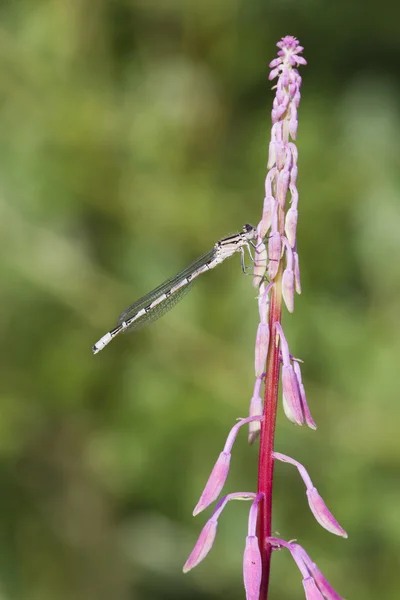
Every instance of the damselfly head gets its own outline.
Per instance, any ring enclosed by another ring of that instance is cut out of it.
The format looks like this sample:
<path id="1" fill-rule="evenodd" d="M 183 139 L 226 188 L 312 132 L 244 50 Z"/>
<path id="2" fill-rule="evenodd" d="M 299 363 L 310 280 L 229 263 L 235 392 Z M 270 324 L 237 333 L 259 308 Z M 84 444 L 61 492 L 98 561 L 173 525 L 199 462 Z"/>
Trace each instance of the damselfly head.
<path id="1" fill-rule="evenodd" d="M 248 239 L 250 240 L 255 238 L 256 236 L 256 229 L 250 224 L 245 224 L 242 228 L 242 230 L 245 235 L 246 239 Z"/>

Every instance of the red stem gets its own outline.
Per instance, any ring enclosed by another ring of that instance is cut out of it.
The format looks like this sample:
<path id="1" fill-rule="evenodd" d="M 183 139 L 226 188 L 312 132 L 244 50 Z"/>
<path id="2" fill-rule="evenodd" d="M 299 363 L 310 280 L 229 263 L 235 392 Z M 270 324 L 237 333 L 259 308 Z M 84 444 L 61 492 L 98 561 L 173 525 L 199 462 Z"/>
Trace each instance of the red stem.
<path id="1" fill-rule="evenodd" d="M 266 538 L 271 536 L 273 473 L 274 467 L 273 454 L 280 370 L 279 341 L 275 329 L 275 323 L 281 322 L 282 302 L 281 284 L 282 276 L 281 267 L 275 279 L 275 284 L 272 291 L 269 319 L 271 339 L 267 362 L 265 385 L 264 412 L 264 418 L 261 424 L 258 472 L 258 493 L 263 493 L 263 499 L 259 505 L 259 513 L 257 533 L 259 542 L 262 564 L 262 579 L 259 600 L 267 600 L 269 583 L 271 555 L 272 551 L 270 545 L 263 542 Z"/>

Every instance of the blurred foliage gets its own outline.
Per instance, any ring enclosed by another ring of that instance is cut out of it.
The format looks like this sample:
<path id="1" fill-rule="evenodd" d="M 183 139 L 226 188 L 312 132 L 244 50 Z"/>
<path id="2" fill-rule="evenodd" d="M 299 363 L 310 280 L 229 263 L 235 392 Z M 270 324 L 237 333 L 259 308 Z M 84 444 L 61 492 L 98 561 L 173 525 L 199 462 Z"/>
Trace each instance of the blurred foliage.
<path id="1" fill-rule="evenodd" d="M 112 325 L 125 306 L 209 248 L 218 239 L 261 217 L 272 95 L 267 66 L 276 53 L 275 43 L 285 34 L 296 35 L 304 46 L 309 65 L 302 69 L 303 87 L 298 140 L 300 209 L 299 242 L 303 289 L 294 314 L 284 320 L 291 351 L 304 359 L 304 382 L 318 432 L 294 428 L 279 413 L 276 448 L 303 462 L 332 511 L 349 533 L 347 542 L 330 535 L 313 521 L 297 473 L 285 464 L 276 466 L 274 528 L 286 539 L 297 537 L 340 593 L 350 600 L 398 599 L 400 529 L 399 490 L 400 447 L 397 372 L 400 353 L 399 44 L 400 5 L 388 2 L 387 11 L 372 2 L 191 0 L 23 0 L 0 4 L 0 183 L 2 295 L 0 450 L 0 600 L 243 599 L 241 566 L 249 505 L 233 504 L 223 513 L 213 553 L 195 571 L 183 577 L 181 568 L 207 516 L 191 517 L 191 512 L 235 417 L 245 416 L 253 386 L 253 352 L 257 310 L 249 278 L 243 277 L 236 259 L 201 279 L 187 299 L 154 326 L 118 340 L 94 358 L 90 346 Z M 284 551 L 273 555 L 271 599 L 303 598 L 300 576 L 290 557 Z M 247 448 L 244 432 L 236 443 L 227 491 L 255 490 L 256 448 Z"/>

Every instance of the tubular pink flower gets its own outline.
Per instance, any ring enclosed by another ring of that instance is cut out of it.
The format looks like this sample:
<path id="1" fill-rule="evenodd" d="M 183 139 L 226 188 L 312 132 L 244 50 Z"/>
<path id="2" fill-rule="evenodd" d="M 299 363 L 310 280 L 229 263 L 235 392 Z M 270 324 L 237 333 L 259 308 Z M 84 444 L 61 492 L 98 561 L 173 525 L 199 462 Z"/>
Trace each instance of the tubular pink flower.
<path id="1" fill-rule="evenodd" d="M 277 199 L 281 206 L 284 206 L 286 202 L 286 198 L 288 190 L 289 185 L 290 171 L 290 158 L 289 159 L 283 170 L 279 174 L 277 182 Z"/>
<path id="2" fill-rule="evenodd" d="M 299 389 L 297 379 L 292 366 L 290 365 L 283 365 L 282 370 L 282 382 L 283 402 L 283 406 L 286 417 L 295 424 L 300 426 L 304 424 L 304 419 L 301 404 Z"/>
<path id="3" fill-rule="evenodd" d="M 293 254 L 291 246 L 286 238 L 282 237 L 282 240 L 285 246 L 286 250 L 286 267 L 283 273 L 282 282 L 282 293 L 284 301 L 289 312 L 293 313 L 294 309 L 294 291 L 295 287 L 293 265 Z"/>
<path id="4" fill-rule="evenodd" d="M 311 559 L 305 550 L 299 545 L 292 543 L 293 551 L 300 556 L 314 580 L 319 589 L 326 600 L 344 600 L 334 589 L 324 576 L 317 566 Z"/>
<path id="5" fill-rule="evenodd" d="M 216 500 L 225 484 L 229 471 L 231 457 L 231 453 L 221 452 L 213 468 L 205 487 L 197 504 L 193 511 L 193 516 L 195 516 L 205 509 L 213 502 Z"/>
<path id="6" fill-rule="evenodd" d="M 271 226 L 273 209 L 274 209 L 275 200 L 272 194 L 272 179 L 275 173 L 275 169 L 271 169 L 268 173 L 265 180 L 265 195 L 263 207 L 262 219 L 258 225 L 257 230 L 258 235 L 261 239 L 265 238 L 268 230 Z M 269 161 L 272 161 L 272 165 L 274 164 L 276 155 L 275 152 L 275 143 L 271 142 L 270 147 L 270 152 Z"/>
<path id="7" fill-rule="evenodd" d="M 211 518 L 205 525 L 202 530 L 196 543 L 183 568 L 183 572 L 186 573 L 198 565 L 207 555 L 211 549 L 215 539 L 218 524 L 217 519 Z"/>
<path id="8" fill-rule="evenodd" d="M 183 572 L 185 573 L 197 566 L 207 555 L 211 549 L 215 539 L 218 522 L 218 518 L 228 502 L 231 500 L 254 500 L 257 494 L 245 492 L 236 492 L 221 498 L 214 510 L 211 518 L 207 522 L 203 528 L 193 549 L 183 568 Z"/>
<path id="9" fill-rule="evenodd" d="M 291 464 L 297 468 L 302 479 L 306 487 L 306 492 L 310 508 L 314 516 L 322 527 L 334 534 L 342 537 L 347 538 L 347 533 L 340 525 L 329 510 L 313 484 L 307 471 L 303 465 L 294 459 L 278 452 L 273 452 L 274 458 L 283 462 Z"/>
<path id="10" fill-rule="evenodd" d="M 246 600 L 258 600 L 262 574 L 262 567 L 259 543 L 256 533 L 258 510 L 258 505 L 264 494 L 257 494 L 250 509 L 248 524 L 248 534 L 246 538 L 246 544 L 244 553 L 243 570 L 244 583 L 246 594 Z"/>
<path id="11" fill-rule="evenodd" d="M 285 233 L 291 247 L 294 248 L 296 241 L 296 234 L 298 215 L 298 210 L 292 205 L 286 214 L 285 223 Z"/>
<path id="12" fill-rule="evenodd" d="M 282 384 L 283 406 L 285 414 L 290 421 L 297 425 L 303 425 L 304 419 L 298 382 L 294 369 L 290 362 L 289 348 L 280 323 L 276 323 L 275 326 L 280 339 L 283 365 L 282 370 Z"/>
<path id="13" fill-rule="evenodd" d="M 226 481 L 229 471 L 231 456 L 231 450 L 241 427 L 247 423 L 258 422 L 263 418 L 261 413 L 257 415 L 241 419 L 232 427 L 229 433 L 223 450 L 220 454 L 213 468 L 205 487 L 197 504 L 193 511 L 194 517 L 209 506 L 219 495 Z"/>
<path id="14" fill-rule="evenodd" d="M 348 537 L 347 533 L 340 525 L 329 510 L 315 487 L 306 490 L 307 496 L 310 508 L 314 516 L 321 526 L 333 534 L 346 538 Z"/>
<path id="15" fill-rule="evenodd" d="M 294 309 L 294 293 L 295 287 L 294 274 L 293 270 L 286 269 L 284 271 L 282 281 L 282 292 L 284 301 L 287 308 L 290 313 L 293 313 Z"/>
<path id="16" fill-rule="evenodd" d="M 321 598 L 327 600 L 344 600 L 332 587 L 306 552 L 298 543 L 288 542 L 278 538 L 270 537 L 266 539 L 266 543 L 271 545 L 274 550 L 284 547 L 289 550 L 299 569 L 303 577 L 303 584 L 306 594 L 307 600 L 313 599 L 320 600 Z M 320 593 L 319 597 L 314 589 Z M 314 583 L 310 583 L 311 579 Z"/>
<path id="17" fill-rule="evenodd" d="M 283 405 L 285 414 L 289 420 L 298 425 L 303 425 L 305 422 L 311 429 L 316 429 L 316 425 L 312 418 L 306 399 L 304 387 L 302 383 L 300 367 L 297 360 L 293 362 L 293 367 L 290 361 L 291 359 L 287 342 L 280 324 L 276 323 L 277 332 L 280 337 L 283 366 L 282 371 L 282 381 Z"/>

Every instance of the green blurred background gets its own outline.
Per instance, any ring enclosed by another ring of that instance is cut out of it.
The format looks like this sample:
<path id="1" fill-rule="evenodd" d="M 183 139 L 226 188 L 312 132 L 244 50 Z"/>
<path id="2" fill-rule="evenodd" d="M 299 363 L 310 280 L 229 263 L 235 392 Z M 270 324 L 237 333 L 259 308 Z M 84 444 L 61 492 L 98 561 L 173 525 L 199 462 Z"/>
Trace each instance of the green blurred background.
<path id="1" fill-rule="evenodd" d="M 285 329 L 292 353 L 304 359 L 303 378 L 318 431 L 294 427 L 279 414 L 275 448 L 303 462 L 332 511 L 350 535 L 346 542 L 318 527 L 308 508 L 302 483 L 293 467 L 277 464 L 274 506 L 274 530 L 286 539 L 298 538 L 343 597 L 354 600 L 399 598 L 400 530 L 400 451 L 398 381 L 400 355 L 399 46 L 400 5 L 319 1 L 211 0 L 20 0 L 0 3 L 0 47 L 1 375 L 0 444 L 0 599 L 37 600 L 215 600 L 244 598 L 241 567 L 249 504 L 233 503 L 223 513 L 213 553 L 194 571 L 183 577 L 181 569 L 210 511 L 195 518 L 190 515 L 228 431 L 238 416 L 246 416 L 252 391 L 254 339 L 258 315 L 250 280 L 241 274 L 238 257 L 201 279 L 187 298 L 161 321 L 135 334 L 122 336 L 95 358 L 90 346 L 113 325 L 122 309 L 244 223 L 257 223 L 261 214 L 273 95 L 267 65 L 276 55 L 275 43 L 286 34 L 297 36 L 306 49 L 298 137 L 300 210 L 298 235 L 303 289 L 293 316 L 285 315 Z M 257 448 L 249 448 L 243 431 L 236 444 L 226 491 L 256 490 Z M 281 551 L 273 557 L 271 599 L 303 599 L 301 577 L 290 556 Z"/>

